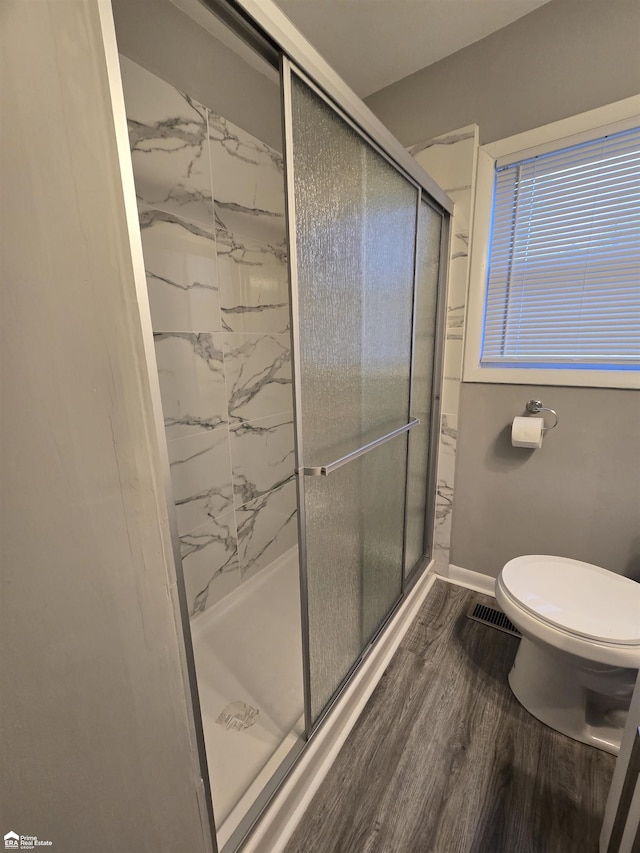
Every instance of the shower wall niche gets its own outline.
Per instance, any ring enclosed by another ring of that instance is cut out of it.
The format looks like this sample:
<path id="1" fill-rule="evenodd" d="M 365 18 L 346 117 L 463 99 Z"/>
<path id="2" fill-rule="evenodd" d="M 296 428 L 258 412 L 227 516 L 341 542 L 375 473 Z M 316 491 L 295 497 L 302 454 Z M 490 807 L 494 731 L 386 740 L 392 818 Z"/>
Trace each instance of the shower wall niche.
<path id="1" fill-rule="evenodd" d="M 189 612 L 195 617 L 292 549 L 297 541 L 288 278 L 285 236 L 283 155 L 125 57 L 120 57 L 155 346 Z"/>

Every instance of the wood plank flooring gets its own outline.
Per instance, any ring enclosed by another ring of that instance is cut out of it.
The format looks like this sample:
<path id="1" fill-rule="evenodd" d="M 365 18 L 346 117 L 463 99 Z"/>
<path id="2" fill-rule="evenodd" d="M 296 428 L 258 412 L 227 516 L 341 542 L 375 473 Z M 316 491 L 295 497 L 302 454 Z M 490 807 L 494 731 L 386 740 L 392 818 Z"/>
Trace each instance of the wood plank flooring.
<path id="1" fill-rule="evenodd" d="M 287 847 L 285 853 L 595 853 L 615 757 L 562 736 L 537 721 L 520 706 L 508 687 L 507 677 L 519 642 L 516 638 L 466 618 L 469 603 L 478 601 L 495 606 L 495 600 L 437 580 L 424 604 Z"/>

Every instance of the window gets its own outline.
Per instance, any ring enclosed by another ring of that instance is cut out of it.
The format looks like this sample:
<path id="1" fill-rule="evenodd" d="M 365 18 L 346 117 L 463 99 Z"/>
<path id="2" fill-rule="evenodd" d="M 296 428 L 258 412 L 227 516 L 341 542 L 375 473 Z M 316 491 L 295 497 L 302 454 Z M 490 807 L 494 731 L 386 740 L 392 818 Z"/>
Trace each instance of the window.
<path id="1" fill-rule="evenodd" d="M 640 127 L 628 127 L 567 145 L 562 143 L 493 160 L 485 156 L 491 167 L 492 215 L 484 233 L 485 259 L 478 282 L 477 240 L 484 235 L 473 228 L 471 291 L 484 283 L 480 329 L 475 335 L 476 357 L 466 358 L 465 375 L 466 380 L 640 387 L 640 135 Z M 482 194 L 479 162 L 478 193 Z"/>

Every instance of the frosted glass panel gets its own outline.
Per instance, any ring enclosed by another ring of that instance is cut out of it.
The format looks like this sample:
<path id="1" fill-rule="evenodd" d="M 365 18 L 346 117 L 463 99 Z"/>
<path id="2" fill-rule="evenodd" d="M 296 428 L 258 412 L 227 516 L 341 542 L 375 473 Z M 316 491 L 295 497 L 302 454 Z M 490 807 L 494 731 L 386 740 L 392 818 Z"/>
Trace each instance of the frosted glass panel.
<path id="1" fill-rule="evenodd" d="M 430 426 L 436 321 L 437 293 L 442 216 L 423 201 L 420 208 L 416 265 L 416 290 L 415 343 L 413 377 L 412 414 L 420 419 L 420 425 L 414 428 L 409 435 L 409 457 L 407 491 L 407 507 L 405 559 L 405 575 L 409 575 L 424 553 L 428 553 L 430 542 L 425 541 L 425 530 L 427 499 L 427 479 L 431 442 Z M 437 453 L 437 433 L 432 451 Z"/>
<path id="2" fill-rule="evenodd" d="M 403 500 L 406 484 L 407 433 L 376 449 L 363 458 L 361 482 L 362 578 L 362 647 L 369 642 L 389 612 L 390 606 L 401 595 L 402 536 L 404 528 L 404 513 Z"/>
<path id="3" fill-rule="evenodd" d="M 339 469 L 327 477 L 305 478 L 305 501 L 307 542 L 310 661 L 312 716 L 315 721 L 401 593 L 401 577 L 406 450 L 406 436 L 400 436 Z"/>
<path id="4" fill-rule="evenodd" d="M 292 146 L 298 286 L 298 367 L 301 379 L 296 394 L 302 437 L 300 463 L 307 467 L 326 465 L 408 421 L 417 189 L 368 144 L 338 114 L 294 75 L 292 81 Z M 312 716 L 316 718 L 401 594 L 407 438 L 402 435 L 324 478 L 304 478 L 305 501 Z"/>
<path id="5" fill-rule="evenodd" d="M 299 299 L 301 389 L 298 389 L 303 423 L 305 465 L 322 465 L 407 421 L 408 414 L 413 282 L 413 262 L 417 190 L 302 82 L 293 77 L 293 135 Z"/>

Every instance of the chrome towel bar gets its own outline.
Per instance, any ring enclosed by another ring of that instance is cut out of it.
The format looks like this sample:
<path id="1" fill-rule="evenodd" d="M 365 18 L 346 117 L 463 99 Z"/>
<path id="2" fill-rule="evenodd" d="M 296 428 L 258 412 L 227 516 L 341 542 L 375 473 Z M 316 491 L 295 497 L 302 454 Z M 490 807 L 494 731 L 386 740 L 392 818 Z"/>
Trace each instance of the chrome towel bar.
<path id="1" fill-rule="evenodd" d="M 327 476 L 337 469 L 374 449 L 399 435 L 407 432 L 414 427 L 420 424 L 419 418 L 411 418 L 408 423 L 340 458 L 323 466 L 309 467 L 303 467 L 299 469 L 299 473 L 305 476 L 310 476 L 314 477 L 323 476 Z"/>

